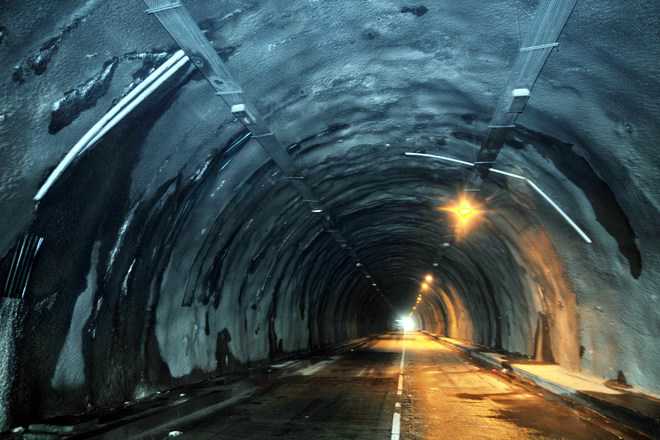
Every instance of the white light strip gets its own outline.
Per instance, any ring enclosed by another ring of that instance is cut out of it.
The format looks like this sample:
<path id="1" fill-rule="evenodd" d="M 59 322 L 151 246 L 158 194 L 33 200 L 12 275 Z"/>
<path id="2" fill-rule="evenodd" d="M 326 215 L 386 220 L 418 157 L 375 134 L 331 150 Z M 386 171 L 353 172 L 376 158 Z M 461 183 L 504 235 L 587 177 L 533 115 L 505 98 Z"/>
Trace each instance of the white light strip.
<path id="1" fill-rule="evenodd" d="M 170 78 L 182 67 L 188 62 L 188 57 L 185 57 L 177 62 L 171 69 L 161 76 L 142 93 L 138 97 L 138 98 L 129 103 L 124 109 L 107 124 L 103 128 L 90 142 L 89 146 L 93 145 L 105 135 L 110 130 L 119 123 L 122 119 L 156 90 L 166 81 Z"/>
<path id="2" fill-rule="evenodd" d="M 34 201 L 40 201 L 63 173 L 80 154 L 96 142 L 126 115 L 180 68 L 188 62 L 188 58 L 183 51 L 179 50 L 147 77 L 124 97 L 109 111 L 73 146 L 48 177 L 34 197 Z"/>
<path id="3" fill-rule="evenodd" d="M 431 158 L 436 159 L 443 160 L 449 162 L 460 164 L 465 166 L 474 167 L 473 163 L 453 158 L 449 157 L 430 154 L 423 153 L 419 153 L 405 152 L 404 155 L 407 156 L 411 156 Z"/>
<path id="4" fill-rule="evenodd" d="M 529 180 L 523 176 L 511 173 L 496 169 L 492 168 L 490 168 L 489 171 L 499 174 L 505 175 L 514 178 L 524 180 Z"/>
<path id="5" fill-rule="evenodd" d="M 590 244 L 593 242 L 588 235 L 559 207 L 551 198 L 536 185 L 533 181 L 523 176 L 515 174 L 492 168 L 489 171 L 525 181 L 554 208 L 578 234 L 582 237 L 584 241 Z"/>
<path id="6" fill-rule="evenodd" d="M 537 193 L 543 197 L 546 202 L 552 206 L 562 217 L 580 236 L 586 243 L 591 244 L 593 243 L 589 236 L 560 208 L 557 204 L 531 180 L 523 176 L 492 168 L 488 171 L 525 181 Z M 428 154 L 407 152 L 403 155 L 410 156 L 416 156 L 432 158 L 465 165 L 473 167 L 473 163 L 447 157 Z"/>
<path id="7" fill-rule="evenodd" d="M 591 245 L 592 241 L 588 235 L 580 228 L 575 223 L 558 205 L 537 186 L 532 180 L 526 179 L 527 183 L 539 194 L 564 218 L 583 239 L 583 240 Z"/>

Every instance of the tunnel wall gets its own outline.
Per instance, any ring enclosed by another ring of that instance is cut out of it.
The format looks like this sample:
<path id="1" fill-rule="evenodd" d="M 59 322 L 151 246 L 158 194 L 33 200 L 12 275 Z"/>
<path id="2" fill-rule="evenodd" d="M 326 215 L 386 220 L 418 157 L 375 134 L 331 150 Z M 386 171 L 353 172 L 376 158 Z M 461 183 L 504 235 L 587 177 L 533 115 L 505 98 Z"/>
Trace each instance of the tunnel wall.
<path id="1" fill-rule="evenodd" d="M 0 116 L 0 231 L 0 274 L 4 276 L 17 240 L 28 232 L 45 237 L 24 300 L 1 298 L 0 365 L 0 426 L 64 412 L 73 412 L 147 395 L 155 389 L 245 367 L 293 351 L 307 350 L 380 330 L 413 304 L 420 277 L 438 263 L 435 308 L 425 313 L 424 325 L 454 337 L 557 362 L 610 380 L 621 370 L 632 385 L 660 393 L 658 288 L 660 284 L 657 216 L 660 210 L 656 121 L 660 99 L 658 47 L 649 46 L 645 32 L 629 33 L 630 28 L 658 28 L 655 2 L 581 2 L 565 31 L 560 52 L 554 53 L 519 124 L 507 142 L 498 167 L 531 177 L 587 231 L 595 243 L 589 247 L 529 189 L 502 178 L 491 178 L 483 189 L 490 213 L 475 232 L 447 250 L 440 246 L 453 234 L 447 217 L 436 208 L 454 199 L 466 177 L 463 168 L 403 157 L 405 151 L 423 151 L 473 160 L 517 49 L 518 25 L 508 20 L 511 10 L 533 13 L 534 2 L 506 0 L 490 2 L 437 2 L 413 13 L 395 0 L 352 6 L 314 2 L 188 2 L 191 11 L 217 49 L 345 230 L 388 300 L 377 295 L 328 236 L 254 141 L 237 142 L 245 134 L 195 71 L 182 72 L 76 164 L 38 206 L 31 197 L 67 150 L 118 100 L 172 53 L 176 46 L 139 2 L 34 2 L 15 3 L 0 12 L 2 108 Z"/>
<path id="2" fill-rule="evenodd" d="M 323 229 L 318 217 L 300 209 L 300 197 L 254 141 L 237 142 L 246 132 L 226 114 L 217 120 L 217 102 L 198 105 L 209 94 L 207 83 L 192 69 L 178 75 L 139 108 L 133 116 L 77 162 L 41 203 L 28 209 L 22 225 L 18 215 L 6 229 L 17 229 L 3 237 L 2 281 L 15 251 L 12 240 L 28 232 L 44 238 L 24 301 L 3 298 L 2 362 L 2 426 L 119 404 L 180 384 L 198 381 L 212 375 L 238 371 L 290 354 L 318 349 L 386 329 L 382 302 L 364 279 L 355 279 L 355 266 L 347 265 L 346 254 Z M 155 49 L 117 62 L 113 85 L 92 109 L 98 118 L 114 99 L 165 59 Z M 49 125 L 33 130 L 34 138 L 60 139 L 62 152 L 90 126 L 83 122 L 65 137 L 68 126 L 50 134 Z M 28 80 L 15 86 L 17 95 L 36 93 Z M 35 186 L 13 201 L 27 209 Z M 17 116 L 2 127 L 17 134 L 20 127 Z M 23 115 L 53 121 L 47 105 L 43 115 Z M 32 177 L 39 184 L 42 172 Z M 194 129 L 180 129 L 190 122 Z"/>
<path id="3" fill-rule="evenodd" d="M 14 420 L 20 422 L 29 417 L 84 411 L 91 408 L 116 405 L 174 385 L 201 380 L 209 375 L 232 372 L 292 353 L 317 349 L 386 329 L 379 302 L 367 288 L 367 280 L 354 280 L 354 266 L 346 263 L 346 254 L 321 228 L 318 219 L 308 215 L 288 215 L 300 202 L 279 171 L 266 161 L 263 153 L 254 142 L 244 145 L 237 154 L 227 158 L 227 149 L 238 130 L 228 122 L 225 133 L 218 133 L 216 148 L 207 145 L 207 156 L 184 171 L 173 167 L 170 175 L 157 175 L 140 189 L 140 172 L 158 158 L 133 152 L 128 161 L 119 151 L 123 145 L 136 150 L 144 146 L 148 120 L 165 163 L 180 139 L 168 146 L 158 129 L 166 130 L 170 121 L 159 119 L 164 100 L 153 102 L 156 114 L 145 113 L 137 127 L 127 127 L 82 159 L 74 172 L 41 203 L 28 230 L 45 238 L 46 244 L 37 259 L 19 324 L 3 340 L 21 347 L 4 353 L 16 375 L 4 389 L 13 391 Z M 371 314 L 365 319 L 362 301 L 369 301 Z M 246 163 L 247 167 L 225 167 L 234 161 Z M 48 399 L 38 398 L 47 391 Z"/>

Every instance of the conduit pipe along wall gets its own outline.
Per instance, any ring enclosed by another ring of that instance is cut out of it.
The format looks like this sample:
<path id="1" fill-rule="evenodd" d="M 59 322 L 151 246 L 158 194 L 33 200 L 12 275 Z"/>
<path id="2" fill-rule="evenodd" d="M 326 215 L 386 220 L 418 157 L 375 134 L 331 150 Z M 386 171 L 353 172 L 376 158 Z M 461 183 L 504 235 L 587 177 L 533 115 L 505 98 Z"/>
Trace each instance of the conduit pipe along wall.
<path id="1" fill-rule="evenodd" d="M 656 153 L 659 45 L 650 45 L 660 12 L 641 2 L 580 2 L 561 36 L 566 41 L 546 65 L 523 116 L 505 138 L 500 158 L 505 170 L 534 180 L 594 242 L 590 247 L 529 186 L 493 173 L 483 185 L 490 213 L 466 239 L 443 248 L 452 227 L 440 207 L 454 199 L 466 177 L 465 167 L 402 156 L 406 150 L 472 161 L 481 144 L 500 90 L 520 45 L 512 11 L 520 11 L 521 27 L 533 11 L 527 3 L 514 0 L 439 2 L 412 9 L 378 1 L 356 7 L 304 2 L 246 4 L 235 0 L 222 2 L 184 2 L 215 50 L 244 87 L 245 94 L 277 134 L 311 189 L 323 196 L 323 209 L 332 213 L 372 278 L 368 279 L 308 210 L 302 216 L 300 196 L 260 147 L 228 112 L 220 111 L 212 88 L 195 69 L 181 69 L 67 168 L 35 207 L 33 197 L 68 152 L 109 110 L 179 49 L 139 2 L 17 3 L 0 11 L 0 78 L 3 93 L 0 120 L 0 199 L 0 219 L 0 281 L 4 281 L 17 244 L 27 233 L 43 238 L 24 298 L 0 298 L 0 372 L 0 396 L 0 426 L 28 422 L 42 417 L 120 403 L 168 387 L 274 360 L 284 353 L 307 350 L 385 329 L 397 317 L 370 284 L 376 279 L 396 312 L 408 310 L 418 291 L 417 276 L 437 265 L 450 334 L 535 357 L 539 322 L 548 324 L 543 345 L 550 345 L 552 358 L 565 366 L 612 379 L 621 371 L 632 385 L 660 392 L 657 291 L 660 281 L 657 215 L 660 200 Z"/>

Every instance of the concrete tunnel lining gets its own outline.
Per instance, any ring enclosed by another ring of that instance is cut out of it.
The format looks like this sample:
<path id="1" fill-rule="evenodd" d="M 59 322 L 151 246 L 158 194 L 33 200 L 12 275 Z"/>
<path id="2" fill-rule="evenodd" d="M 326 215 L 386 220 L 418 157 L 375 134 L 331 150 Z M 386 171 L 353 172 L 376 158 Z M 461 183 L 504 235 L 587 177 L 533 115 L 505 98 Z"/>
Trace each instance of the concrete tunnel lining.
<path id="1" fill-rule="evenodd" d="M 660 204 L 657 155 L 651 146 L 657 138 L 657 48 L 647 46 L 639 33 L 622 42 L 612 35 L 634 22 L 658 25 L 653 17 L 609 1 L 607 9 L 583 0 L 562 35 L 562 45 L 547 64 L 529 106 L 498 160 L 498 168 L 526 175 L 538 183 L 595 239 L 589 247 L 525 186 L 493 175 L 485 183 L 489 212 L 474 232 L 448 249 L 441 247 L 452 226 L 438 207 L 455 197 L 467 177 L 464 168 L 403 156 L 405 151 L 428 152 L 473 161 L 517 48 L 517 26 L 505 18 L 510 10 L 534 10 L 530 1 L 499 0 L 484 9 L 469 3 L 427 5 L 425 14 L 404 13 L 400 2 L 369 3 L 360 8 L 328 4 L 231 1 L 220 8 L 208 1 L 185 4 L 278 135 L 340 225 L 384 296 L 380 295 L 333 240 L 254 140 L 236 144 L 244 129 L 211 97 L 211 88 L 193 68 L 179 73 L 78 161 L 36 208 L 30 199 L 47 174 L 78 139 L 119 98 L 177 49 L 170 38 L 137 2 L 112 5 L 91 1 L 76 5 L 26 3 L 1 12 L 0 54 L 8 60 L 3 67 L 2 151 L 9 160 L 0 165 L 0 205 L 13 215 L 0 217 L 0 276 L 6 272 L 15 242 L 27 231 L 45 238 L 24 300 L 4 299 L 1 311 L 14 342 L 2 350 L 0 366 L 16 376 L 3 379 L 0 425 L 114 404 L 179 383 L 188 383 L 295 352 L 322 347 L 383 330 L 415 301 L 420 275 L 431 271 L 441 281 L 433 300 L 419 316 L 424 326 L 457 338 L 535 357 L 538 323 L 545 319 L 554 362 L 610 379 L 622 370 L 632 385 L 660 392 L 657 297 L 658 269 L 657 216 Z M 628 68 L 623 54 L 638 60 L 645 70 Z M 606 33 L 601 15 L 613 17 Z M 65 369 L 78 372 L 74 377 L 58 374 Z M 602 35 L 585 41 L 583 34 Z"/>

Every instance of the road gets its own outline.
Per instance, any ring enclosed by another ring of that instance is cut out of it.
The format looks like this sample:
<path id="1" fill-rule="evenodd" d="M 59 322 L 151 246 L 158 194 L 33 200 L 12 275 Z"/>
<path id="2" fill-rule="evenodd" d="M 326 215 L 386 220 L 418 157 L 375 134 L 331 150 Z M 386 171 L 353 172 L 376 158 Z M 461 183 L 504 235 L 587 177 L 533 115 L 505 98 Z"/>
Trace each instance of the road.
<path id="1" fill-rule="evenodd" d="M 461 354 L 421 333 L 413 332 L 405 335 L 394 333 L 381 336 L 362 349 L 324 360 L 279 379 L 260 394 L 190 426 L 182 426 L 179 439 L 255 440 L 272 439 L 386 439 L 390 440 L 445 439 L 606 439 L 629 438 L 616 432 L 610 427 L 556 401 L 549 400 L 504 378 L 469 362 Z"/>

